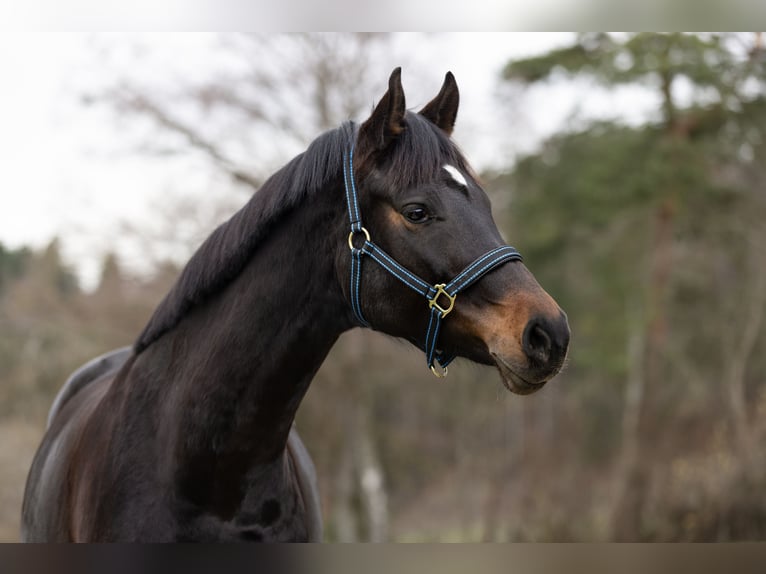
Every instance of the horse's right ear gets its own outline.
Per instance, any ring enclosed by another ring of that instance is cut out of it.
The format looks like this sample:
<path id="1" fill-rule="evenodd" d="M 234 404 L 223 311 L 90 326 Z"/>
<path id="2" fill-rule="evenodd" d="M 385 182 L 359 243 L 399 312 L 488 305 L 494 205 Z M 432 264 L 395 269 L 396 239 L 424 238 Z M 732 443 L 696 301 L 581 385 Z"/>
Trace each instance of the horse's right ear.
<path id="1" fill-rule="evenodd" d="M 401 67 L 396 67 L 389 78 L 389 86 L 388 90 L 373 111 L 370 117 L 361 126 L 359 132 L 359 146 L 369 147 L 370 151 L 380 151 L 386 148 L 405 128 L 404 120 L 405 112 L 405 97 L 401 81 Z"/>
<path id="2" fill-rule="evenodd" d="M 443 85 L 438 95 L 419 112 L 422 115 L 449 135 L 451 135 L 455 124 L 459 103 L 459 93 L 456 81 L 452 72 L 447 72 Z"/>

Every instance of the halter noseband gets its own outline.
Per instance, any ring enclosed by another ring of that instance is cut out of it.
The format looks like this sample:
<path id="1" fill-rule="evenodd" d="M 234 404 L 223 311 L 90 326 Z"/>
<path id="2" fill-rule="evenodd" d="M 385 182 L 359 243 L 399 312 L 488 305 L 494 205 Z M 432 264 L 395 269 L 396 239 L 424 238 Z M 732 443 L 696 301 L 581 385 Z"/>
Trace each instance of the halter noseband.
<path id="1" fill-rule="evenodd" d="M 427 330 L 424 350 L 426 354 L 427 364 L 435 376 L 442 378 L 448 374 L 447 366 L 456 357 L 447 355 L 436 347 L 441 321 L 453 310 L 457 294 L 500 265 L 510 261 L 522 260 L 520 253 L 513 247 L 504 245 L 491 250 L 472 262 L 449 282 L 431 285 L 397 262 L 383 250 L 372 242 L 369 233 L 362 225 L 353 168 L 353 144 L 344 156 L 344 181 L 348 211 L 351 225 L 348 241 L 351 252 L 350 292 L 352 310 L 363 327 L 370 327 L 362 314 L 360 298 L 362 255 L 367 255 L 404 284 L 426 298 L 430 311 L 430 318 Z M 354 236 L 360 234 L 364 235 L 364 244 L 359 248 L 355 247 L 353 242 Z M 434 366 L 436 360 L 444 372 L 440 374 Z"/>

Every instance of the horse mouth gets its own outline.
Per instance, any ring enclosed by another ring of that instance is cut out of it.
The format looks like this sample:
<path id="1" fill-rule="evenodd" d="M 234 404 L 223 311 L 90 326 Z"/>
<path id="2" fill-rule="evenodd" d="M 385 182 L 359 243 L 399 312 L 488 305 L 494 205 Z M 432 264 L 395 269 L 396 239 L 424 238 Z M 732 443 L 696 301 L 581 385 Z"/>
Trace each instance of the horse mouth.
<path id="1" fill-rule="evenodd" d="M 492 356 L 500 373 L 503 384 L 511 393 L 522 395 L 527 395 L 538 391 L 549 381 L 545 380 L 539 382 L 532 382 L 527 380 L 520 375 L 501 357 L 495 353 L 491 353 Z"/>

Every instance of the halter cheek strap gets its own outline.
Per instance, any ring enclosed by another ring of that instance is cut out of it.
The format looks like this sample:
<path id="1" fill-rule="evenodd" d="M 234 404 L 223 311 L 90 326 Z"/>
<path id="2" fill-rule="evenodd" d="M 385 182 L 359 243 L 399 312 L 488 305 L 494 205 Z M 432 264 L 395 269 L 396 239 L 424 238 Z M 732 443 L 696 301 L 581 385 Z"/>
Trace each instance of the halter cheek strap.
<path id="1" fill-rule="evenodd" d="M 411 289 L 426 298 L 430 316 L 424 346 L 428 366 L 434 375 L 441 378 L 447 375 L 447 365 L 455 358 L 436 348 L 442 320 L 453 310 L 458 293 L 471 285 L 493 269 L 509 261 L 523 260 L 520 254 L 514 247 L 504 245 L 489 251 L 475 260 L 449 282 L 431 285 L 407 269 L 371 241 L 370 234 L 362 225 L 357 192 L 353 169 L 353 145 L 344 156 L 344 180 L 347 204 L 351 228 L 348 238 L 348 242 L 351 253 L 350 289 L 352 310 L 360 324 L 365 327 L 371 326 L 364 317 L 361 307 L 360 288 L 363 256 L 367 256 Z M 364 238 L 361 247 L 355 247 L 354 242 L 355 237 Z M 434 366 L 435 361 L 444 370 L 441 374 Z"/>

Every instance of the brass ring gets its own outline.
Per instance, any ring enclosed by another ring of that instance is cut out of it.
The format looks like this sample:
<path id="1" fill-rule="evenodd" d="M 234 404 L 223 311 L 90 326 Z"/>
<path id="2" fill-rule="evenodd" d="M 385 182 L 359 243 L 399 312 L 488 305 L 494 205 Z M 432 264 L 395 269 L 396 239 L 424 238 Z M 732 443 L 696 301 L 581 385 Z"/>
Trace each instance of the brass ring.
<path id="1" fill-rule="evenodd" d="M 448 373 L 448 367 L 443 367 L 443 371 L 441 374 L 435 369 L 434 365 L 431 365 L 430 367 L 432 374 L 436 377 L 440 379 L 443 379 L 447 377 Z"/>
<path id="2" fill-rule="evenodd" d="M 348 242 L 350 249 L 354 250 L 354 247 L 352 241 L 353 237 L 357 232 L 356 232 L 352 230 L 349 234 L 348 238 Z M 366 228 L 362 227 L 360 230 L 365 236 L 367 242 L 371 241 L 370 240 L 370 235 Z"/>

